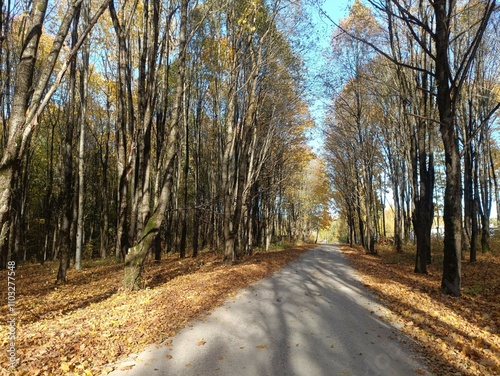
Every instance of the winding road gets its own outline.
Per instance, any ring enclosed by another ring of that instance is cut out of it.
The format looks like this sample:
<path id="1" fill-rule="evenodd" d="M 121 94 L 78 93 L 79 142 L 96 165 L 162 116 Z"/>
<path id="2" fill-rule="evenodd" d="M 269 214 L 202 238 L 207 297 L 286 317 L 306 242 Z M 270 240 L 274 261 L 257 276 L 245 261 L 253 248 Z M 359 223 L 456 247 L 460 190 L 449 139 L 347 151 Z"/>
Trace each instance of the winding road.
<path id="1" fill-rule="evenodd" d="M 310 251 L 278 272 L 241 291 L 235 298 L 227 300 L 223 305 L 204 318 L 192 323 L 160 347 L 152 346 L 145 351 L 119 364 L 111 376 L 248 376 L 269 376 L 294 375 L 301 376 L 364 375 L 402 376 L 424 374 L 430 374 L 411 347 L 415 345 L 396 328 L 379 317 L 386 310 L 363 286 L 339 249 L 332 245 L 322 245 Z"/>

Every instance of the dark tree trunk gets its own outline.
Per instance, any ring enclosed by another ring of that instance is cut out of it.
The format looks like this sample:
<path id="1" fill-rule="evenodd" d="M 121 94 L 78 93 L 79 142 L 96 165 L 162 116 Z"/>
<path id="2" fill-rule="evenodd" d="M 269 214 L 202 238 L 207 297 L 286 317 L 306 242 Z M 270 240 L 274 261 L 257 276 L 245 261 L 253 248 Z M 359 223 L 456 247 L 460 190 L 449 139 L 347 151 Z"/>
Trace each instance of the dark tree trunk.
<path id="1" fill-rule="evenodd" d="M 436 17 L 436 31 L 435 35 L 436 55 L 435 61 L 436 65 L 437 103 L 440 122 L 440 130 L 444 146 L 446 171 L 446 184 L 444 202 L 444 226 L 445 230 L 444 245 L 443 273 L 441 287 L 443 293 L 457 296 L 461 295 L 461 257 L 462 211 L 461 204 L 462 200 L 461 163 L 458 136 L 455 123 L 455 103 L 457 94 L 451 86 L 452 79 L 449 61 L 450 33 L 450 11 L 446 0 L 436 0 L 433 5 Z"/>
<path id="2" fill-rule="evenodd" d="M 56 283 L 66 283 L 66 274 L 69 267 L 71 250 L 73 242 L 71 229 L 74 217 L 73 212 L 74 191 L 73 188 L 73 138 L 74 128 L 77 121 L 76 90 L 76 61 L 72 60 L 70 67 L 69 79 L 70 85 L 70 92 L 69 103 L 67 107 L 66 131 L 63 149 L 64 173 L 63 172 L 64 185 L 62 193 L 63 210 L 62 211 L 62 221 L 60 235 L 60 263 Z M 73 29 L 71 37 L 73 45 L 78 41 L 78 25 L 80 10 L 78 9 L 73 25 Z"/>

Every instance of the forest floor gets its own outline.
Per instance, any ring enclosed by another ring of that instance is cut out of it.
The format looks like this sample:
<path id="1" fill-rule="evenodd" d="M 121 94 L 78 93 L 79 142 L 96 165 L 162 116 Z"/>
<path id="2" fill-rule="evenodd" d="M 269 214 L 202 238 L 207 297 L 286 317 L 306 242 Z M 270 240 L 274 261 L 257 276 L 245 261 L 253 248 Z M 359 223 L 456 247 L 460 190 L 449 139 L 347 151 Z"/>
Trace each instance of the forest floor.
<path id="1" fill-rule="evenodd" d="M 21 364 L 15 372 L 8 373 L 9 361 L 4 350 L 0 358 L 0 375 L 98 375 L 111 372 L 114 367 L 109 365 L 121 358 L 140 351 L 152 343 L 159 343 L 172 336 L 190 321 L 223 303 L 228 297 L 233 296 L 241 289 L 271 274 L 295 259 L 316 245 L 304 245 L 296 247 L 254 254 L 239 261 L 234 266 L 225 266 L 222 262 L 222 255 L 211 252 L 201 253 L 198 257 L 179 259 L 178 255 L 166 255 L 161 262 L 147 261 L 144 273 L 144 288 L 137 292 L 127 293 L 122 290 L 123 264 L 118 264 L 111 259 L 84 263 L 82 271 L 69 270 L 67 285 L 54 285 L 59 263 L 31 264 L 20 265 L 15 271 L 16 295 L 15 308 L 17 333 L 15 347 Z M 6 323 L 9 314 L 7 304 L 0 305 L 0 341 L 3 349 L 8 349 L 9 327 Z M 7 291 L 8 273 L 0 270 L 3 291 Z M 7 293 L 3 293 L 2 301 L 7 301 Z"/>
<path id="2" fill-rule="evenodd" d="M 278 251 L 254 254 L 231 266 L 223 266 L 221 254 L 203 253 L 196 258 L 179 259 L 177 255 L 167 256 L 160 262 L 148 261 L 144 272 L 144 290 L 126 294 L 122 289 L 123 265 L 110 260 L 88 262 L 81 271 L 69 270 L 67 285 L 55 285 L 58 263 L 52 262 L 20 265 L 16 270 L 16 310 L 17 318 L 16 349 L 21 365 L 14 375 L 96 375 L 109 373 L 117 360 L 138 352 L 151 343 L 158 343 L 173 335 L 190 321 L 211 310 L 246 286 L 274 272 L 316 245 L 306 245 Z M 427 276 L 413 274 L 413 253 L 409 250 L 397 255 L 388 247 L 380 247 L 378 256 L 370 256 L 358 249 L 340 246 L 362 278 L 365 286 L 376 293 L 392 312 L 390 319 L 400 323 L 404 332 L 416 339 L 427 353 L 431 370 L 440 375 L 500 375 L 500 253 L 480 254 L 475 264 L 463 263 L 463 296 L 456 298 L 442 295 L 439 290 L 441 270 L 440 261 L 436 256 Z M 3 320 L 0 330 L 1 348 L 7 348 L 9 329 Z M 9 361 L 4 353 L 0 359 L 0 375 L 6 374 Z M 1 304 L 0 317 L 8 317 L 7 305 Z M 1 271 L 2 284 L 6 292 L 7 271 Z"/>
<path id="3" fill-rule="evenodd" d="M 414 251 L 407 250 L 401 254 L 397 254 L 388 246 L 379 246 L 377 256 L 367 255 L 363 250 L 346 246 L 340 246 L 360 276 L 364 285 L 375 293 L 392 312 L 391 319 L 401 324 L 402 330 L 420 344 L 429 362 L 429 369 L 437 375 L 500 375 L 500 250 L 484 254 L 478 254 L 478 261 L 474 263 L 463 261 L 462 266 L 462 296 L 458 298 L 445 295 L 440 292 L 442 257 L 436 255 L 426 275 L 414 274 Z"/>

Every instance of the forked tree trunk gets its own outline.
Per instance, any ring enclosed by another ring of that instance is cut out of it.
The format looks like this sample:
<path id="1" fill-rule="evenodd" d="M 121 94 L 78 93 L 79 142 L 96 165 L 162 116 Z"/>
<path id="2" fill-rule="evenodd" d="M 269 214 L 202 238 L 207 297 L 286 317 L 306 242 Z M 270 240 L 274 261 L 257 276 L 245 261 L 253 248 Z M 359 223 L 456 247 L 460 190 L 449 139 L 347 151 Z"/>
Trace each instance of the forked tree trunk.
<path id="1" fill-rule="evenodd" d="M 124 278 L 124 288 L 129 291 L 141 289 L 141 277 L 144 263 L 149 252 L 154 250 L 158 236 L 160 232 L 162 224 L 165 220 L 167 207 L 170 202 L 172 186 L 173 186 L 175 166 L 178 150 L 179 128 L 179 124 L 181 117 L 182 106 L 181 106 L 184 90 L 186 66 L 187 20 L 188 0 L 183 0 L 180 8 L 181 16 L 179 43 L 179 53 L 178 76 L 171 122 L 170 132 L 163 145 L 166 150 L 166 155 L 165 172 L 161 192 L 156 205 L 155 209 L 147 221 L 139 239 L 135 245 L 129 249 L 125 257 Z"/>
<path id="2" fill-rule="evenodd" d="M 158 210 L 148 220 L 143 233 L 143 237 L 136 245 L 129 249 L 127 255 L 125 256 L 124 279 L 124 285 L 127 291 L 131 291 L 138 290 L 142 287 L 141 280 L 144 262 L 150 250 L 154 249 L 158 233 L 164 218 L 160 211 L 165 211 L 167 205 L 162 205 L 158 207 Z M 168 200 L 170 194 L 166 193 L 162 193 L 162 196 L 166 195 L 165 199 Z"/>

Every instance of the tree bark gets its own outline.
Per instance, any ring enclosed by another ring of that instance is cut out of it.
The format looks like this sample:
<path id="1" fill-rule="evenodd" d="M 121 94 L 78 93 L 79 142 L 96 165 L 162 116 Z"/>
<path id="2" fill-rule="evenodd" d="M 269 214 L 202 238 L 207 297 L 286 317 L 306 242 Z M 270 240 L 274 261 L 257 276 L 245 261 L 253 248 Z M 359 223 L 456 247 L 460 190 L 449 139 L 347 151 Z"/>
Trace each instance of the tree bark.
<path id="1" fill-rule="evenodd" d="M 116 233 L 115 256 L 118 261 L 123 260 L 126 254 L 129 243 L 128 234 L 128 220 L 127 216 L 128 208 L 128 188 L 130 169 L 130 164 L 127 158 L 127 106 L 126 101 L 128 97 L 127 92 L 127 60 L 128 52 L 125 32 L 118 18 L 114 5 L 114 0 L 109 2 L 109 11 L 117 37 L 118 47 L 118 76 L 117 89 L 118 93 L 117 98 L 117 121 L 115 136 L 117 160 L 118 185 L 117 188 L 117 214 Z"/>
<path id="2" fill-rule="evenodd" d="M 47 0 L 38 0 L 34 2 L 29 18 L 27 35 L 24 41 L 14 83 L 14 94 L 10 119 L 8 138 L 0 160 L 0 249 L 3 249 L 6 243 L 10 224 L 9 215 L 11 205 L 13 177 L 15 170 L 19 168 L 21 156 L 20 155 L 20 149 L 23 142 L 23 134 L 26 118 L 26 113 L 31 95 L 32 85 L 37 52 L 48 2 Z"/>
<path id="3" fill-rule="evenodd" d="M 461 169 L 461 162 L 458 137 L 455 122 L 455 103 L 452 98 L 456 99 L 456 87 L 451 87 L 452 77 L 449 57 L 450 37 L 450 17 L 451 11 L 447 6 L 447 0 L 436 0 L 433 4 L 436 17 L 435 45 L 436 49 L 435 67 L 437 90 L 437 104 L 439 113 L 440 129 L 445 151 L 446 177 L 446 184 L 444 202 L 444 226 L 445 230 L 444 245 L 443 273 L 441 287 L 442 293 L 459 296 L 461 287 L 461 258 L 462 210 L 461 206 L 462 198 Z"/>
<path id="4" fill-rule="evenodd" d="M 174 104 L 169 134 L 163 145 L 166 149 L 166 155 L 165 172 L 160 196 L 158 199 L 155 209 L 147 221 L 139 239 L 133 247 L 129 248 L 128 252 L 125 258 L 124 279 L 124 283 L 125 289 L 129 291 L 136 290 L 141 288 L 141 276 L 144 263 L 149 252 L 153 251 L 162 225 L 165 219 L 167 206 L 169 205 L 171 197 L 171 191 L 173 184 L 176 160 L 178 151 L 179 133 L 179 124 L 181 119 L 182 107 L 182 100 L 184 92 L 186 68 L 187 23 L 188 4 L 189 0 L 182 0 L 180 8 L 180 24 L 179 47 L 178 70 L 178 79 L 175 94 Z"/>
<path id="5" fill-rule="evenodd" d="M 75 125 L 77 121 L 76 90 L 77 69 L 75 59 L 70 63 L 69 82 L 69 87 L 70 91 L 69 98 L 69 102 L 67 106 L 66 121 L 66 131 L 63 148 L 64 174 L 63 172 L 64 186 L 62 196 L 63 207 L 62 212 L 62 219 L 60 233 L 60 263 L 56 283 L 66 283 L 66 274 L 69 267 L 72 248 L 71 226 L 74 218 L 73 213 L 73 191 L 73 182 L 74 178 L 73 173 L 74 168 L 73 163 L 73 142 Z M 71 38 L 73 46 L 78 39 L 78 26 L 80 14 L 80 9 L 79 9 L 74 20 Z"/>
<path id="6" fill-rule="evenodd" d="M 89 52 L 90 44 L 87 42 L 82 50 L 82 67 L 80 71 L 80 114 L 79 118 L 80 132 L 79 139 L 78 162 L 78 189 L 77 212 L 77 222 L 75 264 L 75 270 L 81 270 L 81 264 L 84 230 L 84 209 L 85 187 L 85 133 L 87 110 L 87 94 L 89 70 Z M 86 2 L 83 7 L 83 27 L 87 27 L 89 16 L 89 9 L 90 5 Z"/>

